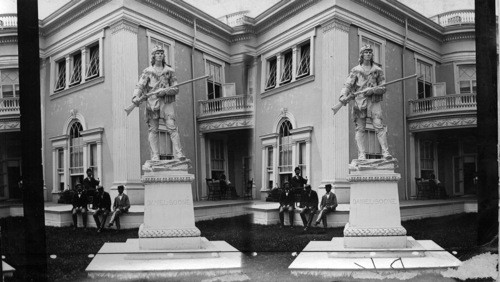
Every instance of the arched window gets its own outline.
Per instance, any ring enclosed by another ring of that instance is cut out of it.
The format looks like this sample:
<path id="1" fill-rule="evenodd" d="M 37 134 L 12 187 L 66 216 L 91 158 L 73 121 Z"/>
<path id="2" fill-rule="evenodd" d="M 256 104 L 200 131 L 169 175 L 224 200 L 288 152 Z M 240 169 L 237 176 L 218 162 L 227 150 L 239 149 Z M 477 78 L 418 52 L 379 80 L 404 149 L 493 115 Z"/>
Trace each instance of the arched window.
<path id="1" fill-rule="evenodd" d="M 81 178 L 83 180 L 84 169 L 83 164 L 83 139 L 80 132 L 84 130 L 80 122 L 75 122 L 70 126 L 69 137 L 70 167 L 70 173 L 73 184 L 76 180 Z"/>
<path id="2" fill-rule="evenodd" d="M 284 181 L 289 181 L 292 176 L 293 167 L 292 158 L 292 146 L 293 146 L 291 134 L 290 132 L 293 128 L 291 122 L 286 118 L 281 124 L 279 130 L 279 165 L 280 183 L 282 188 Z"/>

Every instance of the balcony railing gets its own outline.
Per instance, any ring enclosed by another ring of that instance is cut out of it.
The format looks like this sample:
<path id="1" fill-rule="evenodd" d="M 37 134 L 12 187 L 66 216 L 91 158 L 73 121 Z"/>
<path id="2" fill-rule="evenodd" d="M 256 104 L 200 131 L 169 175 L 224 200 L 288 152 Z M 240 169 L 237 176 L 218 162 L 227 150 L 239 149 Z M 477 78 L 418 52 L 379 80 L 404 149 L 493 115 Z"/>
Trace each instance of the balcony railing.
<path id="1" fill-rule="evenodd" d="M 17 14 L 0 14 L 0 29 L 17 27 Z"/>
<path id="2" fill-rule="evenodd" d="M 475 23 L 475 14 L 474 10 L 455 10 L 457 11 L 452 11 L 440 14 L 437 15 L 430 18 L 430 19 L 444 27 L 447 26 L 464 24 L 468 24 Z"/>
<path id="3" fill-rule="evenodd" d="M 438 113 L 450 111 L 473 110 L 477 110 L 476 94 L 455 94 L 443 96 L 414 100 L 410 100 L 409 103 L 410 108 L 409 111 L 409 115 L 416 115 Z"/>
<path id="4" fill-rule="evenodd" d="M 1 115 L 14 114 L 19 114 L 20 107 L 19 106 L 19 98 L 15 97 L 17 98 L 0 98 L 0 117 Z"/>
<path id="5" fill-rule="evenodd" d="M 253 99 L 251 95 L 235 95 L 237 96 L 226 97 L 201 101 L 199 103 L 199 110 L 200 112 L 199 117 L 204 116 L 216 114 L 230 113 L 250 111 L 253 109 Z"/>

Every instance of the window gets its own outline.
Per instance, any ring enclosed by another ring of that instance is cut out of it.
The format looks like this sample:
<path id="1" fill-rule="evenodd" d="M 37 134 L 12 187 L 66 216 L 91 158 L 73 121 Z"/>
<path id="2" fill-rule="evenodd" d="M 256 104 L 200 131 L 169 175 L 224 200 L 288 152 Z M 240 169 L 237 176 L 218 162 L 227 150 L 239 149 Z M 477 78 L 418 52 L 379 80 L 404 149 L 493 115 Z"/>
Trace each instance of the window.
<path id="1" fill-rule="evenodd" d="M 59 191 L 63 191 L 65 189 L 64 170 L 64 150 L 60 148 L 60 149 L 57 150 L 57 161 L 56 159 L 57 165 L 57 176 L 55 180 L 55 181 L 58 185 L 59 189 Z"/>
<path id="2" fill-rule="evenodd" d="M 212 76 L 207 79 L 207 80 L 208 99 L 214 99 L 222 97 L 222 84 L 223 82 L 222 67 L 221 65 L 216 63 L 209 60 L 205 61 L 206 70 L 206 74 Z"/>
<path id="3" fill-rule="evenodd" d="M 284 120 L 280 126 L 278 141 L 279 141 L 279 162 L 278 167 L 279 165 L 280 183 L 280 187 L 282 187 L 285 181 L 289 181 L 292 176 L 293 167 L 292 160 L 292 138 L 290 132 L 292 126 L 289 120 Z"/>
<path id="4" fill-rule="evenodd" d="M 88 145 L 89 153 L 89 160 L 88 167 L 91 168 L 96 178 L 97 178 L 98 172 L 99 166 L 98 168 L 97 153 L 97 144 L 95 143 L 93 143 Z"/>
<path id="5" fill-rule="evenodd" d="M 153 31 L 149 29 L 145 31 L 148 38 L 148 53 L 147 51 L 148 63 L 151 56 L 151 51 L 154 47 L 158 45 L 163 47 L 165 58 L 166 63 L 175 69 L 175 65 L 174 52 L 175 41 L 171 39 Z"/>
<path id="6" fill-rule="evenodd" d="M 420 99 L 432 97 L 432 87 L 433 75 L 432 71 L 433 67 L 432 65 L 417 59 L 417 79 L 418 99 Z"/>
<path id="7" fill-rule="evenodd" d="M 282 54 L 281 63 L 281 72 L 280 83 L 283 84 L 290 82 L 292 78 L 292 50 L 289 50 Z"/>
<path id="8" fill-rule="evenodd" d="M 170 48 L 171 44 L 155 38 L 151 37 L 150 40 L 150 49 L 151 51 L 154 46 L 162 46 L 163 50 L 164 50 L 165 60 L 168 65 L 172 66 L 171 61 L 171 52 Z"/>
<path id="9" fill-rule="evenodd" d="M 225 157 L 224 148 L 225 150 L 224 142 L 223 140 L 219 140 L 215 139 L 210 141 L 210 145 L 211 167 L 211 178 L 215 179 L 219 179 L 220 175 L 224 173 L 225 169 Z"/>
<path id="10" fill-rule="evenodd" d="M 459 65 L 458 68 L 458 73 L 459 93 L 462 94 L 473 93 L 477 93 L 476 70 L 476 68 L 474 64 L 469 64 L 471 65 Z"/>
<path id="11" fill-rule="evenodd" d="M 296 38 L 291 40 L 285 45 L 281 47 L 280 44 L 276 44 L 277 48 L 261 55 L 262 64 L 261 79 L 261 88 L 262 92 L 278 88 L 288 84 L 292 84 L 296 81 L 313 75 L 313 55 L 315 30 L 311 30 L 311 31 Z"/>
<path id="12" fill-rule="evenodd" d="M 366 158 L 369 159 L 378 159 L 382 158 L 381 147 L 378 140 L 375 130 L 369 129 L 367 129 L 366 132 L 365 142 L 366 154 Z"/>
<path id="13" fill-rule="evenodd" d="M 297 47 L 297 78 L 299 78 L 303 76 L 306 76 L 310 74 L 310 42 L 305 42 Z"/>
<path id="14" fill-rule="evenodd" d="M 83 142 L 82 137 L 80 133 L 83 129 L 81 124 L 78 122 L 74 122 L 71 127 L 70 132 L 70 172 L 71 175 L 83 175 L 84 170 L 83 163 Z"/>
<path id="15" fill-rule="evenodd" d="M 19 97 L 19 74 L 17 69 L 2 69 L 1 71 L 0 69 L 1 79 L 0 81 L 1 85 L 1 96 L 0 98 L 14 98 Z"/>
<path id="16" fill-rule="evenodd" d="M 65 89 L 66 85 L 66 63 L 65 59 L 59 60 L 61 61 L 56 62 L 56 67 L 57 69 L 56 74 L 56 78 L 55 91 L 59 91 Z"/>
<path id="17" fill-rule="evenodd" d="M 81 57 L 81 52 L 78 53 L 72 56 L 71 61 L 72 61 L 71 66 L 71 71 L 70 86 L 72 86 L 81 82 L 81 70 L 82 66 Z"/>
<path id="18" fill-rule="evenodd" d="M 434 149 L 433 142 L 431 141 L 425 141 L 425 140 L 420 142 L 420 161 L 421 177 L 426 179 L 430 178 L 430 174 L 432 174 L 434 170 Z"/>
<path id="19" fill-rule="evenodd" d="M 277 65 L 277 59 L 275 56 L 267 61 L 267 67 L 266 76 L 267 74 L 266 84 L 265 88 L 266 90 L 274 88 L 276 85 Z"/>
<path id="20" fill-rule="evenodd" d="M 304 177 L 308 176 L 305 174 L 307 166 L 306 163 L 306 142 L 302 142 L 298 143 L 298 162 L 297 166 L 300 168 L 303 177 Z"/>
<path id="21" fill-rule="evenodd" d="M 268 146 L 270 147 L 266 147 L 267 158 L 266 167 L 267 175 L 266 179 L 268 184 L 267 188 L 270 189 L 274 188 L 273 187 L 274 173 L 274 159 L 273 161 L 274 155 L 274 150 L 272 146 Z"/>
<path id="22" fill-rule="evenodd" d="M 51 93 L 59 92 L 69 88 L 75 87 L 83 84 L 87 82 L 103 76 L 103 68 L 102 64 L 103 60 L 102 55 L 103 57 L 102 42 L 103 44 L 104 31 L 103 31 L 89 38 L 84 39 L 78 42 L 79 46 L 74 46 L 77 48 L 70 50 L 63 49 L 65 53 L 60 53 L 52 55 L 50 59 L 51 72 L 51 79 L 50 88 Z"/>
<path id="23" fill-rule="evenodd" d="M 99 49 L 99 45 L 97 44 L 90 47 L 89 48 L 89 54 L 86 75 L 87 79 L 89 79 L 94 78 L 99 76 Z"/>

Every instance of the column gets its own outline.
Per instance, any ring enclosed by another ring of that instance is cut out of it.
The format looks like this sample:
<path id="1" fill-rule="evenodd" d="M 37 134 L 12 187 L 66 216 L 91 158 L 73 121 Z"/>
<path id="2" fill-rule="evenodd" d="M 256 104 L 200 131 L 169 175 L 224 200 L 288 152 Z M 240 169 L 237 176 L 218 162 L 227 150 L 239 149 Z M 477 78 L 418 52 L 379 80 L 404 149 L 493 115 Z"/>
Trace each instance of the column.
<path id="1" fill-rule="evenodd" d="M 103 180 L 103 172 L 102 153 L 102 141 L 98 141 L 97 144 L 97 161 L 98 171 L 97 176 L 100 181 L 101 181 L 100 184 L 103 185 L 104 185 Z"/>
<path id="2" fill-rule="evenodd" d="M 410 199 L 415 199 L 417 194 L 416 184 L 415 180 L 416 176 L 416 145 L 415 134 L 413 133 L 409 133 L 410 138 L 409 139 L 409 164 L 410 186 L 410 196 L 409 194 Z"/>
<path id="3" fill-rule="evenodd" d="M 292 77 L 291 82 L 297 81 L 296 80 L 297 62 L 297 46 L 294 46 L 292 49 Z"/>
<path id="4" fill-rule="evenodd" d="M 306 167 L 306 175 L 308 178 L 309 179 L 308 184 L 312 185 L 311 180 L 312 182 L 311 167 L 311 141 L 309 137 L 306 141 L 306 161 L 305 159 Z"/>
<path id="5" fill-rule="evenodd" d="M 59 191 L 59 186 L 60 181 L 56 181 L 58 180 L 58 148 L 53 148 L 52 151 L 52 165 L 53 181 L 52 193 Z"/>
<path id="6" fill-rule="evenodd" d="M 74 188 L 70 186 L 70 177 L 69 172 L 70 158 L 68 146 L 67 144 L 63 149 L 64 167 L 64 182 L 65 186 L 64 189 L 71 189 Z"/>
<path id="7" fill-rule="evenodd" d="M 201 180 L 202 186 L 201 184 L 202 189 L 201 198 L 203 199 L 208 197 L 206 180 L 207 176 L 206 163 L 206 151 L 205 134 L 201 133 L 199 134 L 200 138 L 200 162 Z"/>
<path id="8" fill-rule="evenodd" d="M 65 59 L 65 89 L 67 89 L 69 88 L 70 80 L 70 64 L 71 60 L 69 56 L 66 56 Z"/>
<path id="9" fill-rule="evenodd" d="M 349 154 L 349 112 L 346 106 L 334 116 L 331 108 L 337 103 L 340 96 L 340 92 L 342 88 L 349 71 L 348 59 L 349 55 L 348 50 L 349 45 L 348 43 L 350 22 L 337 16 L 322 26 L 323 37 L 322 40 L 322 62 L 321 66 L 322 76 L 322 138 L 321 142 L 322 168 L 322 176 L 321 187 L 329 183 L 333 185 L 333 190 L 337 195 L 340 202 L 348 202 L 349 198 L 349 183 L 345 180 L 348 174 Z"/>
<path id="10" fill-rule="evenodd" d="M 88 150 L 88 143 L 84 143 L 83 146 L 83 163 L 84 177 L 86 177 L 86 171 L 89 166 L 88 163 Z"/>
<path id="11" fill-rule="evenodd" d="M 87 48 L 82 48 L 81 51 L 81 83 L 83 83 L 86 81 L 86 77 L 87 59 Z"/>
<path id="12" fill-rule="evenodd" d="M 112 125 L 113 131 L 112 138 L 113 142 L 112 147 L 113 175 L 112 196 L 117 195 L 116 188 L 119 185 L 124 185 L 127 193 L 130 198 L 131 204 L 144 204 L 144 186 L 141 180 L 141 166 L 140 153 L 141 149 L 140 130 L 140 120 L 139 110 L 135 110 L 127 116 L 124 108 L 130 104 L 133 93 L 138 77 L 138 25 L 123 18 L 111 26 L 110 53 L 111 69 L 110 73 L 112 93 Z M 142 140 L 145 145 L 148 141 Z M 99 52 L 103 49 L 101 44 Z"/>

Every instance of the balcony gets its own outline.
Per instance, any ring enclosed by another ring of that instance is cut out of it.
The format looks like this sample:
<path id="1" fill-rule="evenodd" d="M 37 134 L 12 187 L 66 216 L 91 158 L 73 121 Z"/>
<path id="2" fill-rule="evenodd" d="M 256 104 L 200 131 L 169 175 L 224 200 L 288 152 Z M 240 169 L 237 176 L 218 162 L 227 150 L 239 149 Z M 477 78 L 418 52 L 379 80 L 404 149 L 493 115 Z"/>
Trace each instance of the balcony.
<path id="1" fill-rule="evenodd" d="M 469 24 L 474 24 L 475 22 L 475 12 L 472 8 L 471 10 L 459 10 L 447 12 L 440 14 L 434 16 L 430 18 L 432 20 L 440 25 L 444 27 L 456 25 Z"/>
<path id="2" fill-rule="evenodd" d="M 455 94 L 437 97 L 434 97 L 409 101 L 408 124 L 411 131 L 424 131 L 456 128 L 477 127 L 477 109 L 476 94 L 472 93 L 473 94 Z"/>
<path id="3" fill-rule="evenodd" d="M 14 98 L 0 98 L 0 117 L 11 116 L 20 114 L 19 100 L 18 96 Z"/>
<path id="4" fill-rule="evenodd" d="M 17 14 L 13 13 L 15 14 L 0 14 L 0 30 L 8 28 L 17 28 Z"/>
<path id="5" fill-rule="evenodd" d="M 250 95 L 237 95 L 235 96 L 225 97 L 221 98 L 199 101 L 199 111 L 197 120 L 199 124 L 200 131 L 218 131 L 243 128 L 253 128 L 253 97 Z"/>

